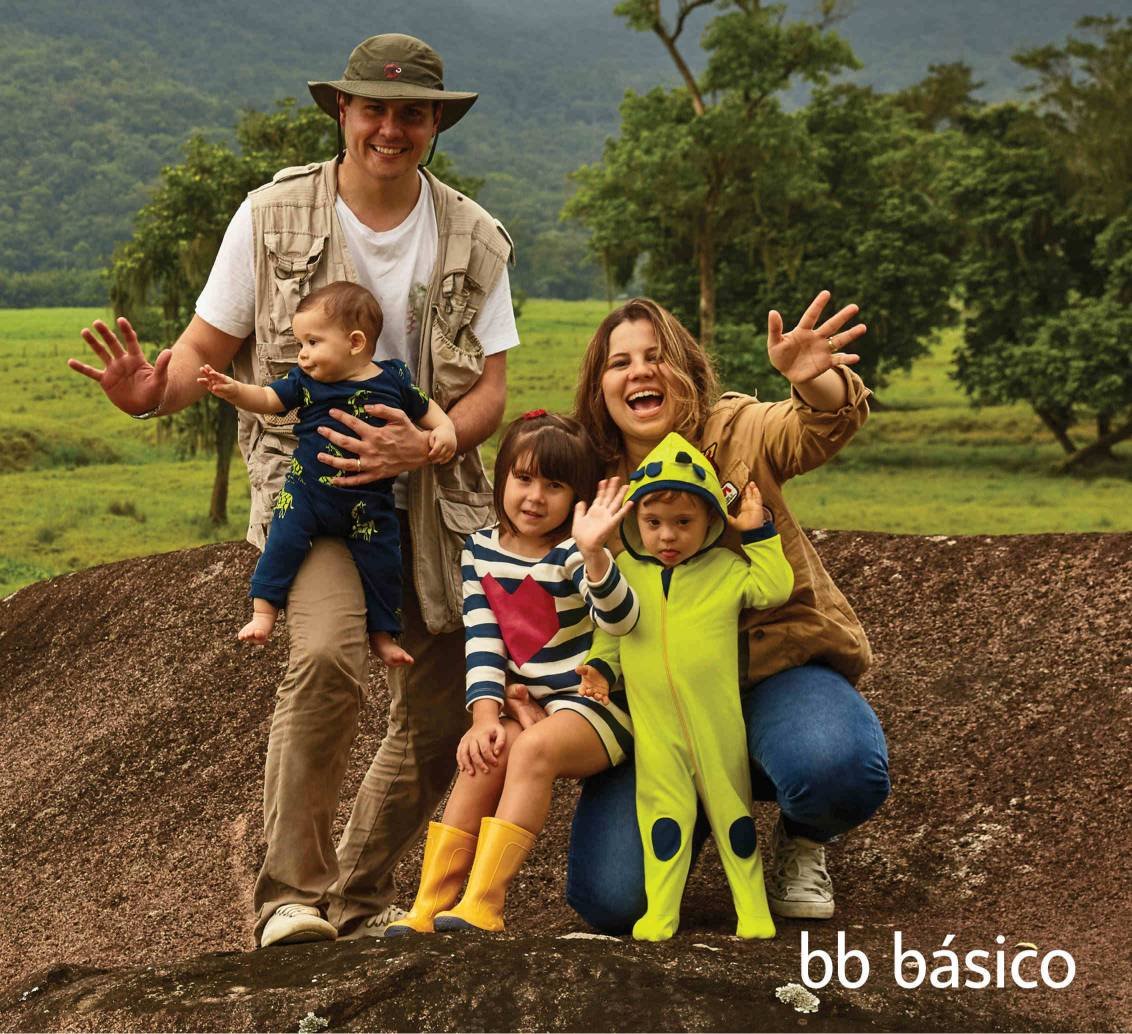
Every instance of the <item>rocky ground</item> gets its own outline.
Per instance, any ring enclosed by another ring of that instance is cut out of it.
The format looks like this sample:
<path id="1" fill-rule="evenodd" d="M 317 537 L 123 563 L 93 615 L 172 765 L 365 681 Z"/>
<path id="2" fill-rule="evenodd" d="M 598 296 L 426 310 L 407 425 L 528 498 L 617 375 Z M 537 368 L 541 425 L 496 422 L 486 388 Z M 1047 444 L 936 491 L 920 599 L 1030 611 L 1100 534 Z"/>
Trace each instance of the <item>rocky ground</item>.
<path id="1" fill-rule="evenodd" d="M 563 902 L 564 860 L 575 787 L 560 790 L 549 825 L 508 902 L 508 935 L 305 946 L 251 953 L 250 889 L 260 860 L 260 778 L 273 693 L 284 662 L 283 635 L 260 655 L 236 648 L 253 554 L 248 546 L 224 545 L 128 561 L 35 585 L 0 603 L 0 861 L 9 912 L 0 935 L 0 1027 L 9 1030 L 295 1030 L 309 1011 L 338 1029 L 497 1029 L 1122 1030 L 1132 1028 L 1132 960 L 1125 931 L 1132 907 L 1123 852 L 1130 829 L 1132 535 L 930 538 L 817 532 L 823 558 L 862 616 L 876 649 L 877 665 L 862 685 L 888 735 L 895 792 L 879 815 L 829 852 L 840 908 L 830 924 L 783 922 L 775 942 L 738 943 L 723 874 L 710 848 L 691 877 L 681 933 L 665 946 L 564 936 L 586 929 Z M 834 951 L 838 931 L 872 963 L 862 988 L 824 987 L 817 1014 L 800 1014 L 775 998 L 775 988 L 798 979 L 802 931 L 814 945 Z M 893 973 L 894 933 L 930 957 L 950 932 L 960 959 L 973 948 L 992 952 L 990 989 L 899 988 Z M 1023 942 L 1072 953 L 1077 974 L 1064 990 L 1010 986 L 1009 964 Z M 375 674 L 340 818 L 384 728 L 384 693 Z M 419 859 L 414 853 L 401 866 L 399 884 L 411 898 Z M 1004 951 L 1007 988 L 994 988 L 994 951 Z M 768 834 L 774 812 L 762 809 L 759 830 Z"/>

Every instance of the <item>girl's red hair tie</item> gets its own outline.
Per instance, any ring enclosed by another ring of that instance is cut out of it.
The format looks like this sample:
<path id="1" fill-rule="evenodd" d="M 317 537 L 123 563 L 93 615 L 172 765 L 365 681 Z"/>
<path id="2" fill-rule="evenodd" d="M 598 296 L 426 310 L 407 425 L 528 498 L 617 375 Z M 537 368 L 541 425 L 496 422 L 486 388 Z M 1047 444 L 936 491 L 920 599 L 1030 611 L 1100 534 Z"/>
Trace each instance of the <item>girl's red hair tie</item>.
<path id="1" fill-rule="evenodd" d="M 547 415 L 547 410 L 539 408 L 541 409 L 535 409 L 527 412 L 522 415 L 521 419 L 526 420 L 530 420 L 545 416 Z"/>

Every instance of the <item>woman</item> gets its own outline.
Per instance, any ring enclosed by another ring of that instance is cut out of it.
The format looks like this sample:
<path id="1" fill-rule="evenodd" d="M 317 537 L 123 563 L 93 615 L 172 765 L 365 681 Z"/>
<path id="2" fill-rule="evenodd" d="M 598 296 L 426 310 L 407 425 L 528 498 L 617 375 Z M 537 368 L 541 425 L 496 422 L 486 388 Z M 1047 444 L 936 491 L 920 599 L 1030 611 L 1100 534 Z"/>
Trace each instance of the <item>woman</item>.
<path id="1" fill-rule="evenodd" d="M 816 327 L 830 294 L 821 292 L 792 331 L 784 334 L 780 315 L 772 310 L 767 323 L 770 362 L 791 384 L 791 399 L 773 404 L 731 393 L 720 399 L 708 355 L 671 314 L 650 299 L 633 299 L 609 314 L 596 331 L 584 359 L 575 408 L 612 472 L 625 476 L 673 429 L 698 444 L 717 468 L 728 499 L 754 479 L 779 531 L 797 580 L 791 600 L 776 610 L 748 614 L 742 633 L 748 662 L 740 680 L 756 798 L 777 801 L 781 809 L 767 873 L 769 902 L 777 916 L 826 919 L 834 914 L 833 890 L 825 867 L 824 844 L 871 817 L 889 792 L 886 744 L 875 714 L 853 686 L 871 661 L 868 641 L 856 617 L 787 508 L 780 486 L 788 479 L 821 465 L 847 442 L 866 419 L 868 391 L 849 367 L 860 357 L 840 350 L 865 333 L 863 324 L 840 330 L 858 311 L 852 304 Z M 622 765 L 586 781 L 574 818 L 566 897 L 589 924 L 611 933 L 625 933 L 645 910 L 642 845 L 635 817 L 633 765 Z M 708 832 L 702 816 L 695 835 L 697 850 Z"/>

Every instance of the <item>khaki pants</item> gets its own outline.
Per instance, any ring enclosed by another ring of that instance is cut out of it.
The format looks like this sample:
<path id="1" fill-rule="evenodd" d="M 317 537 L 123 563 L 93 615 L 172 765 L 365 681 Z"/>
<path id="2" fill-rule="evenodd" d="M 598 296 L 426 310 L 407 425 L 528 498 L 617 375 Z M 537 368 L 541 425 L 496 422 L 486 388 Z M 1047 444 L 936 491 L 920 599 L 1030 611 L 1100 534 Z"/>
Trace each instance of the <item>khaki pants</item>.
<path id="1" fill-rule="evenodd" d="M 288 671 L 280 685 L 268 743 L 264 790 L 264 825 L 267 853 L 255 887 L 256 941 L 274 910 L 287 902 L 326 907 L 329 920 L 341 928 L 382 910 L 394 898 L 393 869 L 421 834 L 455 772 L 455 748 L 465 729 L 463 630 L 433 637 L 424 627 L 412 582 L 410 547 L 405 517 L 401 514 L 404 591 L 402 644 L 416 663 L 389 671 L 390 704 L 388 730 L 363 781 L 336 854 L 331 841 L 331 831 L 367 678 L 368 648 L 365 607 L 360 580 L 350 554 L 340 539 L 317 538 L 291 589 L 286 610 L 290 647 Z"/>

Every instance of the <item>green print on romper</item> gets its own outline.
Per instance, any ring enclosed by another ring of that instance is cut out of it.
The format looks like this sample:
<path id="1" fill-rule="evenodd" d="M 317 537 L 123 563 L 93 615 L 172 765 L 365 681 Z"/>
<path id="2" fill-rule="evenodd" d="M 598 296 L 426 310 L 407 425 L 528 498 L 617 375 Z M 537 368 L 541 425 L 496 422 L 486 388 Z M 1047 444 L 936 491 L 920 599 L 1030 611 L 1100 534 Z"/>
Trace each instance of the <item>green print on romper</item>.
<path id="1" fill-rule="evenodd" d="M 365 501 L 360 501 L 351 509 L 351 515 L 354 522 L 350 538 L 359 539 L 369 542 L 377 530 L 374 520 L 363 521 L 366 515 Z"/>
<path id="2" fill-rule="evenodd" d="M 344 476 L 344 472 L 337 469 L 333 475 L 323 475 L 318 478 L 319 483 L 326 485 L 330 485 L 338 478 Z M 328 441 L 324 443 L 323 450 L 330 454 L 343 459 L 345 455 L 340 448 Z"/>
<path id="3" fill-rule="evenodd" d="M 312 403 L 312 398 L 309 389 L 303 385 L 302 389 L 303 403 L 303 407 L 309 407 Z"/>
<path id="4" fill-rule="evenodd" d="M 290 474 L 297 478 L 301 478 L 303 474 L 303 468 L 300 462 L 293 455 L 290 462 Z"/>
<path id="5" fill-rule="evenodd" d="M 272 510 L 277 517 L 284 518 L 293 505 L 293 496 L 284 485 Z"/>
<path id="6" fill-rule="evenodd" d="M 362 419 L 367 415 L 364 408 L 371 401 L 372 393 L 362 388 L 349 397 L 347 404 L 355 417 Z"/>

